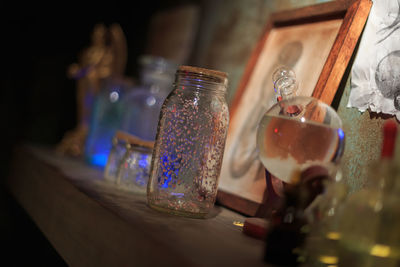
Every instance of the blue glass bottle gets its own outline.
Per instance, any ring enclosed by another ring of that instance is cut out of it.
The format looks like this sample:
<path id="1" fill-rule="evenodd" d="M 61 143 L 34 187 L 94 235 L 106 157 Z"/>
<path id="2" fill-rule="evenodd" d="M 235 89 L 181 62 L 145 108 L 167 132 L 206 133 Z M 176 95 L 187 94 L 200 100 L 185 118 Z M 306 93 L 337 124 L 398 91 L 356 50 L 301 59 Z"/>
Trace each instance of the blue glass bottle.
<path id="1" fill-rule="evenodd" d="M 121 127 L 124 109 L 124 103 L 122 100 L 131 86 L 125 81 L 120 79 L 110 78 L 105 80 L 100 90 L 96 96 L 94 101 L 88 135 L 85 146 L 85 159 L 89 164 L 101 167 L 105 166 L 107 162 L 107 158 L 112 146 L 112 139 L 118 129 Z"/>

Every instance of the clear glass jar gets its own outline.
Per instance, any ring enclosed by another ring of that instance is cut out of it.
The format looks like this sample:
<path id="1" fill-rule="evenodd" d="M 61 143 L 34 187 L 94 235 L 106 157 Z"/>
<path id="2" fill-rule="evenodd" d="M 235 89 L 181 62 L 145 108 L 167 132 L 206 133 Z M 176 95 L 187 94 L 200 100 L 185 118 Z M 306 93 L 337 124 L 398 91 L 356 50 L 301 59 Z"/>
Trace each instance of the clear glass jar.
<path id="1" fill-rule="evenodd" d="M 149 172 L 151 158 L 151 154 L 154 142 L 150 141 L 146 141 L 123 131 L 118 130 L 113 139 L 113 146 L 109 154 L 104 173 L 106 179 L 119 185 L 120 184 L 126 184 L 126 181 L 134 179 L 134 177 L 128 177 L 141 170 L 132 170 L 135 168 L 148 168 L 147 172 Z M 134 157 L 138 159 L 137 165 L 131 163 Z M 148 178 L 144 178 L 146 181 L 146 185 L 141 185 L 146 187 Z M 137 154 L 142 154 L 145 156 L 141 157 Z M 150 163 L 145 166 L 145 161 Z M 121 178 L 122 176 L 123 182 L 121 183 Z M 137 184 L 140 184 L 139 180 Z"/>
<path id="2" fill-rule="evenodd" d="M 216 197 L 229 120 L 229 113 L 226 101 L 227 74 L 222 72 L 187 66 L 181 66 L 177 71 L 173 90 L 166 99 L 161 110 L 155 146 L 153 152 L 150 176 L 147 191 L 148 202 L 149 206 L 157 210 L 184 216 L 201 218 L 206 216 L 214 206 Z"/>
<path id="3" fill-rule="evenodd" d="M 149 177 L 151 161 L 152 153 L 152 146 L 148 145 L 131 145 L 127 150 L 120 165 L 117 177 L 116 182 L 120 187 L 133 192 L 138 193 L 145 194 Z"/>
<path id="4" fill-rule="evenodd" d="M 140 61 L 141 67 L 140 80 L 140 84 L 134 88 L 130 94 L 124 99 L 126 108 L 124 115 L 122 129 L 142 139 L 154 141 L 156 135 L 159 116 L 162 104 L 167 96 L 172 91 L 172 85 L 177 66 L 177 65 L 161 57 L 158 57 L 146 55 L 141 57 Z"/>

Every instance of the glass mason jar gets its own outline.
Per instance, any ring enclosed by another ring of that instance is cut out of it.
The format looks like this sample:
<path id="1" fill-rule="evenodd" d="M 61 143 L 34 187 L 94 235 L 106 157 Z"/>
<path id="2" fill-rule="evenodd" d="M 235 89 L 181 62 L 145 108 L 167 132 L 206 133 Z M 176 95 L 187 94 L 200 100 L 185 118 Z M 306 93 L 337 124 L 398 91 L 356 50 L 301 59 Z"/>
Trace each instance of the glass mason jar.
<path id="1" fill-rule="evenodd" d="M 227 74 L 222 72 L 189 66 L 180 66 L 176 73 L 174 88 L 164 102 L 161 110 L 155 145 L 153 151 L 151 168 L 147 191 L 148 202 L 149 206 L 157 210 L 190 217 L 205 217 L 213 207 L 216 199 L 218 184 L 229 121 L 229 113 L 226 101 Z"/>

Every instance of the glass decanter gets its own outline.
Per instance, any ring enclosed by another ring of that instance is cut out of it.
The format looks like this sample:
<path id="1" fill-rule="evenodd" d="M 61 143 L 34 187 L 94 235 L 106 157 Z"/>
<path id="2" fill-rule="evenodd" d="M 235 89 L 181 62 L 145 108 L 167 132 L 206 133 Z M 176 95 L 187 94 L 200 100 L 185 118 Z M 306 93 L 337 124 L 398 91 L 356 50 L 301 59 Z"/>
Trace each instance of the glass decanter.
<path id="1" fill-rule="evenodd" d="M 259 158 L 266 169 L 270 174 L 286 183 L 292 183 L 294 178 L 299 176 L 302 171 L 314 165 L 324 166 L 328 171 L 330 175 L 333 175 L 337 169 L 339 161 L 343 153 L 345 136 L 342 127 L 342 123 L 340 118 L 334 109 L 325 103 L 315 98 L 306 96 L 296 96 L 297 83 L 293 71 L 284 68 L 280 68 L 273 74 L 273 80 L 278 102 L 265 112 L 259 124 L 257 132 L 257 146 L 259 150 Z"/>

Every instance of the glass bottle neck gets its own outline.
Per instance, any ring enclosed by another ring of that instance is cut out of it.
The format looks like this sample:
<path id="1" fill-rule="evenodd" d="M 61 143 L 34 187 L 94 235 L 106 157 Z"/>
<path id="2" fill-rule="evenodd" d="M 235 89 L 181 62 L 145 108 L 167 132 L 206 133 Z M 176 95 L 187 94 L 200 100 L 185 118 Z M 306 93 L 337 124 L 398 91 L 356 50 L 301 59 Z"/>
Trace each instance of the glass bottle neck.
<path id="1" fill-rule="evenodd" d="M 279 79 L 274 83 L 274 87 L 276 91 L 278 96 L 277 97 L 278 102 L 284 100 L 289 99 L 295 96 L 296 96 L 297 90 L 297 84 L 296 80 L 291 77 L 283 77 Z"/>
<path id="2" fill-rule="evenodd" d="M 285 94 L 282 94 L 282 93 L 277 96 L 277 100 L 278 102 L 280 101 L 289 99 L 297 95 L 292 92 L 289 93 Z"/>

